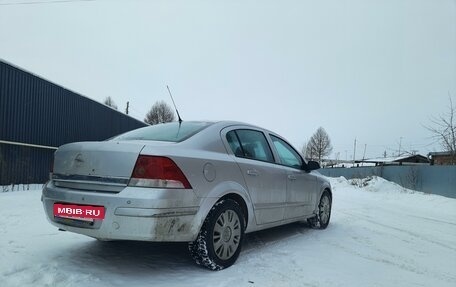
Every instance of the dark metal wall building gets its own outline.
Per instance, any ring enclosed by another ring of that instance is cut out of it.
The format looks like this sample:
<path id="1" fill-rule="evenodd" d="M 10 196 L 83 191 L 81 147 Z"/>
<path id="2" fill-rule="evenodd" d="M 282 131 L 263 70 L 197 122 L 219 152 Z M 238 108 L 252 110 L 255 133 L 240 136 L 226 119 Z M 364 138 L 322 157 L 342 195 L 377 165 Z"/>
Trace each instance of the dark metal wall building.
<path id="1" fill-rule="evenodd" d="M 71 142 L 103 140 L 126 131 L 145 126 L 146 124 L 100 103 L 82 96 L 0 60 L 0 185 L 23 183 L 42 183 L 47 180 L 55 147 Z"/>

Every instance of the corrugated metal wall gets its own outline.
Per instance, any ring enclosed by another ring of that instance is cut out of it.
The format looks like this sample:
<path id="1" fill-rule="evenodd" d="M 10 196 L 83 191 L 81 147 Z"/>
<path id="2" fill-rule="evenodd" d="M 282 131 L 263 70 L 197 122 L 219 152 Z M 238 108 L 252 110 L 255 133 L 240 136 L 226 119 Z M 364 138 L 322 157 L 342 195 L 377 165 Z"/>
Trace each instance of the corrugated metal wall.
<path id="1" fill-rule="evenodd" d="M 71 142 L 103 140 L 126 131 L 145 126 L 146 124 L 97 102 L 82 96 L 4 62 L 0 60 L 0 140 L 55 147 Z M 46 181 L 51 164 L 53 150 L 31 147 L 16 146 L 7 144 L 0 144 L 0 185 L 23 183 L 41 183 Z"/>

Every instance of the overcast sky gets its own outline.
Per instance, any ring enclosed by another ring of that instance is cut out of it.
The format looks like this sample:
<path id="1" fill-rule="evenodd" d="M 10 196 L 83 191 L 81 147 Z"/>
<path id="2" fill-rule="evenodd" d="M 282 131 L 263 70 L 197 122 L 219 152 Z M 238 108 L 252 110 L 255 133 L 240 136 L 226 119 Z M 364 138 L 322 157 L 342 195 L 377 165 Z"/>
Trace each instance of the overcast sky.
<path id="1" fill-rule="evenodd" d="M 357 139 L 357 158 L 361 158 L 366 146 L 366 157 L 380 157 L 386 149 L 388 155 L 397 151 L 400 142 L 403 150 L 419 150 L 422 154 L 439 149 L 424 126 L 432 115 L 439 115 L 447 110 L 450 95 L 456 103 L 456 0 L 308 1 L 151 1 L 114 0 L 42 3 L 48 0 L 0 0 L 0 57 L 60 85 L 100 102 L 110 95 L 122 111 L 129 100 L 131 116 L 141 120 L 156 100 L 164 100 L 171 104 L 166 88 L 169 84 L 183 120 L 238 120 L 265 127 L 287 137 L 298 149 L 322 125 L 332 139 L 334 158 L 338 152 L 341 159 L 353 157 L 353 142 Z"/>

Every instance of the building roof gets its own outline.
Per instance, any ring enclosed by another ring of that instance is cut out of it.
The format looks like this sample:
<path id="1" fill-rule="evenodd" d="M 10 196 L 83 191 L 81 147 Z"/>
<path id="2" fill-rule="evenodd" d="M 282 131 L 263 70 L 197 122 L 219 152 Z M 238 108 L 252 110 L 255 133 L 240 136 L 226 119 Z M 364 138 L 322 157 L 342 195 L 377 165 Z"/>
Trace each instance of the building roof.
<path id="1" fill-rule="evenodd" d="M 417 154 L 415 155 L 408 155 L 397 157 L 390 157 L 378 158 L 359 160 L 354 161 L 357 163 L 374 163 L 378 164 L 399 163 L 405 162 L 414 163 L 428 163 L 430 162 L 428 158 L 422 155 Z"/>
<path id="2" fill-rule="evenodd" d="M 433 157 L 436 156 L 451 156 L 453 155 L 451 151 L 442 151 L 440 152 L 432 152 L 428 153 L 428 155 Z"/>

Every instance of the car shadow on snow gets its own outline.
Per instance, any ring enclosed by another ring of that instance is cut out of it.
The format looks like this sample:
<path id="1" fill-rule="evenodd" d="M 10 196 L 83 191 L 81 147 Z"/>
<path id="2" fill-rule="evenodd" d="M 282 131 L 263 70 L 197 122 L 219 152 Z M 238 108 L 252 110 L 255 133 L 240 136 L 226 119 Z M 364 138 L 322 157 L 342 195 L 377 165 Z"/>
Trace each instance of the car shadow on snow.
<path id="1" fill-rule="evenodd" d="M 188 252 L 187 243 L 163 243 L 147 242 L 125 241 L 110 241 L 106 242 L 94 240 L 87 242 L 81 243 L 70 250 L 65 250 L 65 253 L 60 256 L 59 260 L 67 261 L 63 258 L 67 256 L 68 262 L 72 267 L 77 266 L 86 274 L 107 273 L 116 273 L 117 276 L 124 274 L 129 277 L 133 275 L 139 277 L 149 277 L 152 275 L 163 276 L 193 270 L 190 272 L 206 272 L 206 270 L 195 265 Z M 298 236 L 304 236 L 312 234 L 312 230 L 308 225 L 300 223 L 294 223 L 248 234 L 247 233 L 243 245 L 243 249 L 240 255 L 240 259 L 244 256 L 254 256 L 268 250 L 270 245 L 280 244 L 288 239 Z M 308 240 L 312 240 L 310 235 Z"/>
<path id="2" fill-rule="evenodd" d="M 248 253 L 263 252 L 263 248 L 267 250 L 268 246 L 273 245 L 280 244 L 284 242 L 288 239 L 293 238 L 297 236 L 304 236 L 312 234 L 312 230 L 308 224 L 302 223 L 292 223 L 290 224 L 284 225 L 247 234 L 245 238 L 242 253 Z"/>

